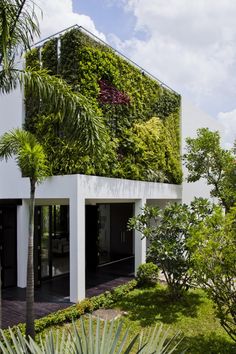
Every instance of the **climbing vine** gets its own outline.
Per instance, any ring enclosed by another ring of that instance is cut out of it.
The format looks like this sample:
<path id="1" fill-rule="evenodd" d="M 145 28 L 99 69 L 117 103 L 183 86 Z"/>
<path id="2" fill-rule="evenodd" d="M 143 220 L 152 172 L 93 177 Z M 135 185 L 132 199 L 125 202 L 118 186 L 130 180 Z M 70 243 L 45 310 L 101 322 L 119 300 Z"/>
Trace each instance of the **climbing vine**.
<path id="1" fill-rule="evenodd" d="M 180 96 L 173 92 L 163 87 L 156 81 L 130 63 L 111 49 L 77 29 L 67 32 L 59 39 L 52 39 L 44 44 L 39 55 L 39 49 L 34 49 L 27 54 L 26 62 L 28 66 L 35 67 L 40 64 L 52 74 L 61 76 L 67 83 L 71 85 L 74 92 L 79 92 L 89 99 L 95 111 L 104 118 L 108 132 L 105 151 L 99 156 L 87 156 L 83 151 L 81 142 L 68 141 L 61 133 L 63 128 L 55 115 L 48 115 L 45 107 L 40 109 L 33 97 L 26 96 L 26 126 L 28 130 L 33 130 L 44 145 L 52 164 L 53 174 L 83 173 L 104 176 L 173 183 L 181 183 L 182 176 L 180 156 Z"/>

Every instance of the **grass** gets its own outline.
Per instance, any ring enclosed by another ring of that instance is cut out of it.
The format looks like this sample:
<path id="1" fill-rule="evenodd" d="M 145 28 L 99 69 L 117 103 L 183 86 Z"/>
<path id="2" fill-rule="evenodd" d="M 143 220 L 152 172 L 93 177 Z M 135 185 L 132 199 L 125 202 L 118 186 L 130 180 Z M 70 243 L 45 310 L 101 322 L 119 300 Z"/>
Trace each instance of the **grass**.
<path id="1" fill-rule="evenodd" d="M 123 297 L 121 301 L 117 302 L 113 307 L 128 312 L 123 318 L 124 330 L 129 327 L 129 334 L 130 338 L 136 334 L 141 332 L 142 329 L 153 327 L 159 323 L 163 323 L 165 329 L 169 328 L 170 337 L 177 332 L 181 331 L 184 337 L 176 353 L 180 353 L 187 348 L 187 354 L 229 354 L 236 353 L 236 345 L 225 332 L 216 318 L 214 314 L 214 310 L 212 302 L 208 299 L 206 294 L 201 289 L 191 290 L 180 300 L 174 301 L 168 295 L 167 288 L 161 285 L 151 288 L 135 289 Z M 66 324 L 62 327 L 69 329 L 71 328 L 71 324 Z"/>
<path id="2" fill-rule="evenodd" d="M 214 314 L 214 310 L 212 302 L 208 299 L 204 291 L 199 289 L 195 290 L 191 290 L 180 300 L 174 301 L 168 296 L 167 287 L 159 285 L 153 288 L 140 289 L 136 289 L 132 291 L 121 300 L 115 307 L 128 313 L 124 320 L 126 326 L 130 328 L 131 333 L 138 333 L 142 328 L 153 326 L 158 322 L 163 323 L 165 327 L 170 329 L 170 333 L 174 334 L 180 330 L 185 337 L 179 347 L 179 352 L 187 347 L 187 354 L 227 354 L 236 353 L 236 345 L 225 332 L 216 318 Z"/>

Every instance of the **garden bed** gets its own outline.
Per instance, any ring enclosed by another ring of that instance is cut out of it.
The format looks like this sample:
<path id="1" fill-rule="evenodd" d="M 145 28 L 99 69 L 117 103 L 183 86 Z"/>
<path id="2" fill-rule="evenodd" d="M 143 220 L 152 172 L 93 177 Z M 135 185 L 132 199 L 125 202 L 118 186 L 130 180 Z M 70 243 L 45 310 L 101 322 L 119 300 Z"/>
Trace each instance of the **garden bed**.
<path id="1" fill-rule="evenodd" d="M 117 313 L 122 314 L 117 321 L 121 320 L 124 322 L 123 329 L 129 328 L 129 334 L 130 338 L 139 333 L 144 329 L 155 327 L 156 324 L 163 323 L 164 329 L 169 328 L 169 337 L 171 337 L 180 330 L 184 338 L 180 344 L 176 353 L 180 353 L 183 349 L 187 348 L 187 354 L 227 354 L 236 353 L 236 345 L 224 331 L 214 313 L 214 308 L 212 303 L 208 298 L 204 291 L 199 289 L 191 290 L 181 299 L 175 300 L 169 297 L 166 285 L 161 284 L 154 287 L 144 288 L 136 288 L 136 281 L 132 281 L 127 284 L 98 296 L 88 299 L 82 301 L 78 304 L 52 314 L 35 322 L 36 326 L 36 332 L 43 335 L 49 331 L 57 329 L 61 330 L 64 328 L 71 329 L 71 321 L 78 321 L 82 315 L 93 312 L 99 309 L 110 309 L 110 313 Z M 19 327 L 24 331 L 24 324 Z"/>

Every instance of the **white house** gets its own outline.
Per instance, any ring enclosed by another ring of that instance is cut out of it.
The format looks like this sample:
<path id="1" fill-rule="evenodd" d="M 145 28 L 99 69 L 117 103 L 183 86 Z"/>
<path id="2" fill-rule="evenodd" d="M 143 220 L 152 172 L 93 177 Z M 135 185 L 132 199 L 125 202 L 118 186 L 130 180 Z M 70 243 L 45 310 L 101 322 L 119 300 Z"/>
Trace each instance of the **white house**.
<path id="1" fill-rule="evenodd" d="M 203 184 L 196 187 L 183 183 L 183 185 L 93 176 L 77 174 L 51 177 L 37 187 L 36 196 L 36 242 L 40 233 L 40 242 L 36 248 L 36 254 L 39 258 L 36 271 L 37 275 L 36 280 L 39 284 L 45 279 L 52 278 L 60 274 L 69 273 L 70 283 L 69 296 L 72 303 L 84 298 L 86 287 L 85 275 L 88 262 L 92 266 L 97 251 L 92 244 L 91 235 L 97 231 L 97 220 L 93 219 L 95 214 L 99 212 L 99 231 L 101 254 L 104 265 L 107 261 L 129 257 L 134 257 L 134 267 L 136 271 L 139 264 L 145 262 L 146 243 L 137 232 L 132 233 L 125 228 L 128 218 L 139 213 L 145 204 L 155 204 L 161 207 L 171 201 L 188 202 L 195 196 L 207 196 L 208 191 Z M 26 287 L 26 271 L 28 224 L 29 182 L 27 178 L 23 178 L 14 161 L 0 162 L 0 228 L 3 264 L 2 277 L 4 287 L 11 286 Z M 0 96 L 0 135 L 16 127 L 21 127 L 25 119 L 25 113 L 22 94 L 19 88 L 10 94 Z M 207 126 L 215 128 L 212 119 L 191 105 L 183 97 L 181 110 L 182 134 L 182 147 L 184 148 L 185 137 L 194 135 L 198 127 Z M 109 258 L 109 254 L 113 254 L 113 259 Z"/>

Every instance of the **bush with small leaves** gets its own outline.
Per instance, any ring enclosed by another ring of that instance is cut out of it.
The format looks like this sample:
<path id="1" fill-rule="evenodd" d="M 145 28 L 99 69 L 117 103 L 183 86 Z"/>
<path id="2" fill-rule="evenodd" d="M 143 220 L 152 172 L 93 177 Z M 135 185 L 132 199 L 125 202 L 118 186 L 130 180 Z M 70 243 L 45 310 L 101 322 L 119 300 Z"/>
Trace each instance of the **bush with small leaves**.
<path id="1" fill-rule="evenodd" d="M 206 290 L 209 296 L 214 301 L 217 316 L 220 320 L 221 325 L 236 343 L 236 254 L 236 207 L 232 208 L 225 216 L 220 207 L 219 207 L 199 225 L 198 229 L 194 231 L 189 239 L 188 244 L 192 251 L 192 263 L 193 273 L 198 285 Z"/>
<path id="2" fill-rule="evenodd" d="M 159 270 L 158 266 L 151 262 L 147 262 L 149 263 L 141 264 L 139 267 L 137 271 L 137 280 L 138 286 L 153 286 L 156 284 L 157 284 L 159 276 Z"/>
<path id="3" fill-rule="evenodd" d="M 129 220 L 129 228 L 138 230 L 142 235 L 148 239 L 149 245 L 147 255 L 147 259 L 157 265 L 163 273 L 172 298 L 177 299 L 182 296 L 184 292 L 188 290 L 191 284 L 192 277 L 189 271 L 191 266 L 191 253 L 187 241 L 190 235 L 190 231 L 204 219 L 206 215 L 212 213 L 213 206 L 206 200 L 200 198 L 194 200 L 190 205 L 174 203 L 167 205 L 164 210 L 156 207 L 145 206 L 140 215 Z"/>

